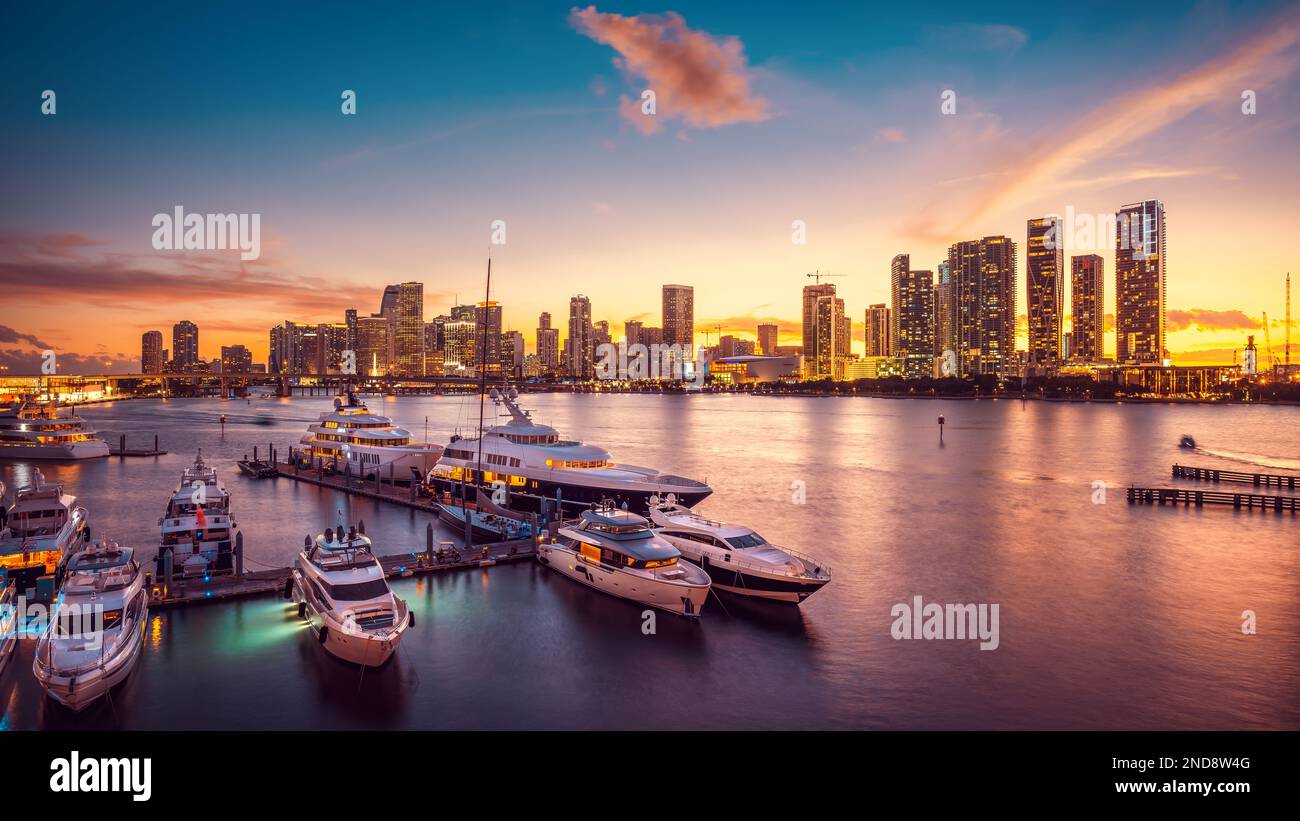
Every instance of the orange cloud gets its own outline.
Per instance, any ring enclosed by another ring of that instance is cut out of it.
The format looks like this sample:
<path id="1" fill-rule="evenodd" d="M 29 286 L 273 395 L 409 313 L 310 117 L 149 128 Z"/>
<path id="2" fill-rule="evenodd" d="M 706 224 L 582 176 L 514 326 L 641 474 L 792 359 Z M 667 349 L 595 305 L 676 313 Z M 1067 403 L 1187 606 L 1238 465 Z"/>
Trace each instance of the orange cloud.
<path id="1" fill-rule="evenodd" d="M 689 29 L 679 14 L 625 16 L 598 12 L 594 5 L 584 9 L 572 8 L 569 21 L 580 33 L 619 52 L 613 63 L 625 74 L 643 81 L 655 95 L 655 114 L 643 113 L 643 100 L 622 96 L 618 108 L 623 119 L 646 135 L 662 130 L 662 119 L 678 119 L 693 127 L 713 128 L 736 123 L 761 121 L 769 118 L 766 100 L 751 93 L 749 72 L 741 41 L 734 37 L 716 38 L 704 32 Z"/>
<path id="2" fill-rule="evenodd" d="M 1194 327 L 1199 330 L 1212 331 L 1221 330 L 1254 329 L 1262 328 L 1261 322 L 1251 318 L 1239 310 L 1221 310 L 1199 309 L 1182 310 L 1166 309 L 1166 326 L 1168 331 L 1178 331 Z"/>

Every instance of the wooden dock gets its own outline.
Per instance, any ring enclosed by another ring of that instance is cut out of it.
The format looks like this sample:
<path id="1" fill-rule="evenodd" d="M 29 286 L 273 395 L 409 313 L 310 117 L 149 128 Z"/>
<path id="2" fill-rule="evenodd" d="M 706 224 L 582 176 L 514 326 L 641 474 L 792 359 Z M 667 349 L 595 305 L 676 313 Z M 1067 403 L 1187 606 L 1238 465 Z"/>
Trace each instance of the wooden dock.
<path id="1" fill-rule="evenodd" d="M 1300 496 L 1281 496 L 1183 488 L 1158 488 L 1130 486 L 1127 490 L 1127 499 L 1130 504 L 1165 505 L 1201 508 L 1207 505 L 1230 506 L 1236 509 L 1256 509 L 1280 513 L 1288 511 L 1294 514 L 1300 512 Z"/>
<path id="2" fill-rule="evenodd" d="M 439 558 L 436 553 L 429 550 L 377 557 L 389 579 L 411 576 L 487 567 L 530 559 L 535 556 L 536 546 L 531 538 L 473 546 L 471 550 L 459 549 L 450 555 Z M 163 598 L 156 591 L 151 597 L 150 608 L 171 608 L 188 605 L 273 594 L 283 594 L 291 573 L 290 567 L 246 573 L 242 576 L 212 576 L 206 582 L 203 578 L 174 579 L 170 597 Z M 152 589 L 158 591 L 161 580 L 153 579 Z"/>
<path id="3" fill-rule="evenodd" d="M 437 515 L 437 509 L 430 498 L 419 495 L 415 486 L 402 487 L 379 480 L 365 481 L 358 478 L 336 473 L 331 473 L 315 467 L 301 467 L 291 462 L 276 462 L 275 467 L 279 476 L 364 497 L 397 504 Z"/>
<path id="4" fill-rule="evenodd" d="M 109 452 L 110 456 L 126 457 L 145 457 L 166 455 L 167 451 L 159 450 L 159 443 L 157 435 L 155 435 L 152 449 L 148 448 L 137 448 L 133 449 L 127 448 L 126 434 L 121 434 L 116 448 L 109 442 Z"/>
<path id="5" fill-rule="evenodd" d="M 1190 466 L 1176 464 L 1172 465 L 1172 479 L 1186 479 L 1216 483 L 1225 482 L 1251 484 L 1257 487 L 1276 487 L 1295 490 L 1300 482 L 1300 477 L 1292 475 L 1253 473 Z"/>

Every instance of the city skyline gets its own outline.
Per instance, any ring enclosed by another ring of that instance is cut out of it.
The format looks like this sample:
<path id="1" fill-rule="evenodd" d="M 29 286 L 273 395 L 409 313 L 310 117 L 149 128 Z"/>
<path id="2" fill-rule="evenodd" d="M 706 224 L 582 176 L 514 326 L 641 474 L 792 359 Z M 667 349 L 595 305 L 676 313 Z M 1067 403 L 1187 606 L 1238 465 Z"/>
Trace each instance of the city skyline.
<path id="1" fill-rule="evenodd" d="M 834 35 L 809 57 L 801 48 L 826 34 L 813 9 L 796 22 L 674 3 L 678 18 L 553 7 L 520 10 L 524 28 L 489 45 L 500 66 L 458 92 L 445 81 L 403 79 L 412 67 L 446 70 L 468 54 L 460 45 L 435 58 L 405 42 L 390 50 L 407 62 L 368 67 L 317 61 L 323 84 L 259 83 L 266 93 L 229 100 L 205 79 L 169 71 L 158 94 L 185 101 L 150 119 L 149 133 L 130 124 L 148 102 L 97 91 L 76 61 L 58 67 L 36 58 L 44 33 L 11 49 L 19 57 L 4 95 L 6 152 L 31 159 L 14 172 L 13 193 L 0 208 L 0 282 L 14 311 L 0 323 L 0 362 L 28 361 L 38 348 L 51 347 L 68 367 L 90 372 L 133 368 L 141 334 L 187 317 L 204 328 L 198 356 L 213 360 L 224 346 L 244 344 L 260 362 L 269 354 L 266 330 L 282 321 L 334 322 L 344 306 L 370 313 L 375 289 L 399 282 L 422 283 L 426 315 L 478 293 L 493 220 L 509 227 L 505 245 L 493 247 L 495 292 L 504 304 L 503 329 L 522 330 L 531 353 L 533 320 L 543 311 L 565 318 L 564 299 L 581 292 L 617 335 L 629 321 L 657 322 L 656 297 L 664 282 L 692 284 L 696 328 L 754 340 L 759 324 L 778 325 L 778 345 L 802 342 L 798 288 L 814 270 L 830 271 L 853 328 L 852 352 L 864 353 L 863 311 L 890 302 L 890 260 L 901 253 L 937 277 L 953 243 L 1004 235 L 1023 248 L 1016 261 L 1015 347 L 1029 350 L 1027 220 L 1059 213 L 1072 240 L 1084 218 L 1113 215 L 1126 204 L 1159 198 L 1171 215 L 1164 337 L 1178 364 L 1229 363 L 1268 312 L 1275 351 L 1281 351 L 1282 277 L 1293 267 L 1284 238 L 1295 216 L 1295 121 L 1283 114 L 1297 98 L 1297 17 L 1279 6 L 1244 11 L 1205 6 L 1173 23 L 1146 7 L 1118 40 L 1136 42 L 1157 26 L 1169 48 L 1128 51 L 1120 67 L 1072 54 L 1065 44 L 1080 32 L 1001 23 L 951 15 L 952 25 L 938 27 L 904 14 L 885 21 L 862 44 Z M 733 58 L 706 68 L 741 84 L 721 99 L 696 88 L 661 88 L 660 119 L 645 123 L 625 106 L 682 56 L 670 49 L 630 64 L 623 28 L 659 37 L 667 29 Z M 180 204 L 188 210 L 261 213 L 262 256 L 241 261 L 239 253 L 154 251 L 150 219 Z M 1117 254 L 1103 241 L 1064 252 L 1102 257 L 1106 356 L 1115 356 Z M 148 86 L 164 57 L 148 48 L 95 74 L 94 81 Z M 926 64 L 902 80 L 872 78 L 884 54 L 900 60 L 898 43 L 926 47 Z M 545 68 L 504 55 L 526 42 L 536 55 L 566 55 Z M 38 91 L 51 86 L 61 93 L 58 114 L 41 117 Z M 359 92 L 355 120 L 338 113 L 339 89 Z M 99 42 L 94 10 L 72 24 Z M 1027 96 L 1024 75 L 1061 93 Z M 941 93 L 956 90 L 956 114 L 941 114 Z M 1245 88 L 1258 94 L 1258 113 L 1242 112 Z M 828 132 L 807 136 L 813 120 L 837 124 Z M 413 30 L 430 31 L 420 11 L 409 11 Z M 805 223 L 805 244 L 791 242 L 795 220 Z M 220 46 L 203 41 L 194 60 Z M 255 121 L 271 132 L 233 127 Z"/>

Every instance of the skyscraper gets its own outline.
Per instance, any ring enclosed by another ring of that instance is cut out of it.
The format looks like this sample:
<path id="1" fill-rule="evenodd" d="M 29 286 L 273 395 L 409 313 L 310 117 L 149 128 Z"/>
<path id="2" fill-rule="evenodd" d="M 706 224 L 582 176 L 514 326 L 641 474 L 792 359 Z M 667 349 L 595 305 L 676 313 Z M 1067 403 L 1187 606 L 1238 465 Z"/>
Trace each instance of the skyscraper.
<path id="1" fill-rule="evenodd" d="M 247 373 L 251 371 L 252 365 L 252 354 L 245 346 L 237 344 L 230 346 L 221 346 L 221 373 Z"/>
<path id="2" fill-rule="evenodd" d="M 934 343 L 934 279 L 932 271 L 911 271 L 909 255 L 903 254 L 894 257 L 891 263 L 891 312 L 893 355 L 903 359 L 904 376 L 908 378 L 921 378 L 930 376 L 933 369 Z"/>
<path id="3" fill-rule="evenodd" d="M 424 363 L 423 284 L 418 282 L 407 282 L 386 287 L 380 312 L 392 322 L 394 357 L 392 370 L 396 373 L 411 376 L 423 374 Z"/>
<path id="4" fill-rule="evenodd" d="M 892 355 L 891 332 L 892 319 L 889 307 L 884 304 L 873 304 L 865 311 L 865 357 L 886 357 Z"/>
<path id="5" fill-rule="evenodd" d="M 502 370 L 501 346 L 502 326 L 502 307 L 498 301 L 479 302 L 475 312 L 476 335 L 475 364 L 484 366 L 487 374 L 500 374 Z"/>
<path id="6" fill-rule="evenodd" d="M 357 319 L 357 330 L 358 344 L 356 361 L 357 375 L 382 376 L 391 373 L 394 368 L 394 342 L 393 321 L 380 313 Z"/>
<path id="7" fill-rule="evenodd" d="M 1071 358 L 1080 361 L 1098 361 L 1104 358 L 1104 266 L 1102 257 L 1094 254 L 1071 257 L 1071 303 L 1072 323 Z"/>
<path id="8" fill-rule="evenodd" d="M 589 298 L 582 295 L 571 296 L 570 305 L 568 335 L 566 342 L 566 362 L 569 375 L 578 379 L 590 379 L 594 374 L 594 363 L 592 357 L 592 336 L 591 307 Z"/>
<path id="9" fill-rule="evenodd" d="M 844 378 L 844 301 L 831 294 L 818 297 L 815 308 L 814 338 L 816 345 L 809 378 L 840 380 Z"/>
<path id="10" fill-rule="evenodd" d="M 624 341 L 629 348 L 634 345 L 643 344 L 641 340 L 641 331 L 643 327 L 643 322 L 636 320 L 628 320 L 625 322 L 624 337 Z"/>
<path id="11" fill-rule="evenodd" d="M 473 317 L 473 305 L 467 315 L 465 311 L 457 309 L 466 306 L 458 306 L 452 310 L 451 318 L 443 324 L 444 344 L 443 356 L 445 375 L 469 376 L 475 368 L 477 348 L 481 344 L 476 322 Z"/>
<path id="12" fill-rule="evenodd" d="M 1121 207 L 1117 215 L 1116 250 L 1116 342 L 1117 360 L 1122 363 L 1160 363 L 1165 357 L 1165 306 L 1167 282 L 1165 207 L 1159 200 L 1153 199 Z"/>
<path id="13" fill-rule="evenodd" d="M 958 242 L 950 247 L 948 264 L 952 278 L 955 303 L 954 329 L 959 376 L 996 375 L 1001 376 L 1014 374 L 1018 365 L 1015 347 L 1016 301 L 1016 244 L 1006 236 L 991 236 L 978 240 Z"/>
<path id="14" fill-rule="evenodd" d="M 191 370 L 199 362 L 198 349 L 198 329 L 194 322 L 183 320 L 173 325 L 173 371 L 184 372 Z"/>
<path id="15" fill-rule="evenodd" d="M 165 365 L 162 345 L 163 341 L 162 332 L 155 330 L 145 332 L 142 336 L 141 357 L 141 373 L 150 374 L 162 373 Z"/>
<path id="16" fill-rule="evenodd" d="M 819 301 L 826 297 L 835 298 L 835 285 L 829 283 L 820 283 L 812 285 L 805 285 L 803 289 L 802 320 L 803 362 L 805 379 L 826 378 L 819 375 L 823 373 L 819 370 L 818 309 Z"/>
<path id="17" fill-rule="evenodd" d="M 766 356 L 773 356 L 778 343 L 778 326 L 774 324 L 760 324 L 757 328 L 757 348 L 759 353 Z"/>
<path id="18" fill-rule="evenodd" d="M 550 376 L 558 375 L 561 371 L 559 352 L 559 329 L 551 327 L 551 315 L 547 312 L 542 312 L 539 317 L 536 335 L 536 352 L 543 375 Z"/>
<path id="19" fill-rule="evenodd" d="M 1027 244 L 1026 249 L 1027 287 L 1028 351 L 1030 363 L 1051 370 L 1055 369 L 1061 361 L 1064 273 L 1063 241 L 1060 217 L 1051 216 L 1027 220 Z"/>
<path id="20" fill-rule="evenodd" d="M 956 314 L 955 291 L 950 267 L 947 261 L 939 262 L 936 270 L 934 310 L 935 320 L 935 354 L 940 355 L 949 350 L 956 350 L 955 318 Z"/>
<path id="21" fill-rule="evenodd" d="M 693 287 L 680 285 L 663 285 L 662 290 L 662 314 L 663 344 L 682 346 L 685 359 L 690 360 L 694 359 L 693 348 L 694 319 L 693 300 Z"/>
<path id="22" fill-rule="evenodd" d="M 345 309 L 345 324 L 347 329 L 346 334 L 345 349 L 355 352 L 357 349 L 357 330 L 358 310 L 354 308 Z"/>

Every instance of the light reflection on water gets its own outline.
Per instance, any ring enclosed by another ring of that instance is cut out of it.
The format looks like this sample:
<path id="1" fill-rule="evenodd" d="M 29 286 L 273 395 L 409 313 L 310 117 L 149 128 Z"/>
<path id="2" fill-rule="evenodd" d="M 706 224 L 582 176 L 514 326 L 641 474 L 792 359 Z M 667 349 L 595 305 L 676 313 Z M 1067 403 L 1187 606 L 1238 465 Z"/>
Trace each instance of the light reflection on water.
<path id="1" fill-rule="evenodd" d="M 392 665 L 363 673 L 326 657 L 286 603 L 274 596 L 155 613 L 140 669 L 112 700 L 76 717 L 44 700 L 30 675 L 32 641 L 25 641 L 0 681 L 1 727 L 169 728 L 828 727 L 928 728 L 1145 727 L 1300 727 L 1300 518 L 1258 512 L 1128 507 L 1122 491 L 1128 483 L 1167 485 L 1172 461 L 1251 470 L 1225 453 L 1284 460 L 1300 458 L 1300 411 L 1291 408 L 792 398 L 529 395 L 536 419 L 611 450 L 618 460 L 708 480 L 716 490 L 700 511 L 751 525 L 769 538 L 825 559 L 835 581 L 801 608 L 778 608 L 731 599 L 708 602 L 701 625 L 659 616 L 656 636 L 642 635 L 640 608 L 593 593 L 533 563 L 395 581 L 418 621 Z M 306 534 L 333 524 L 339 507 L 364 520 L 381 553 L 422 549 L 430 516 L 284 480 L 256 482 L 239 475 L 233 461 L 272 441 L 285 453 L 329 399 L 131 402 L 83 409 L 110 440 L 123 430 L 141 445 L 157 433 L 168 457 L 41 466 L 48 479 L 64 481 L 89 509 L 92 529 L 153 555 L 162 507 L 197 446 L 219 468 L 245 536 L 250 569 L 289 564 Z M 968 642 L 898 642 L 890 638 L 890 608 L 919 594 L 929 602 L 1000 602 L 1000 649 L 984 653 Z M 430 397 L 368 400 L 418 435 L 469 429 L 478 417 L 476 399 Z M 1259 613 L 1260 634 L 1241 636 L 1240 613 L 1249 608 Z M 1204 452 L 1189 454 L 1176 446 L 1181 433 L 1194 434 Z M 12 489 L 28 466 L 5 464 L 1 476 Z M 1107 504 L 1090 503 L 1096 479 L 1108 483 Z M 796 480 L 806 485 L 806 505 L 790 503 Z M 273 427 L 252 424 L 263 412 L 279 420 Z M 223 411 L 231 418 L 222 437 L 216 421 Z M 948 420 L 940 447 L 936 416 Z M 456 537 L 435 526 L 435 539 Z"/>

